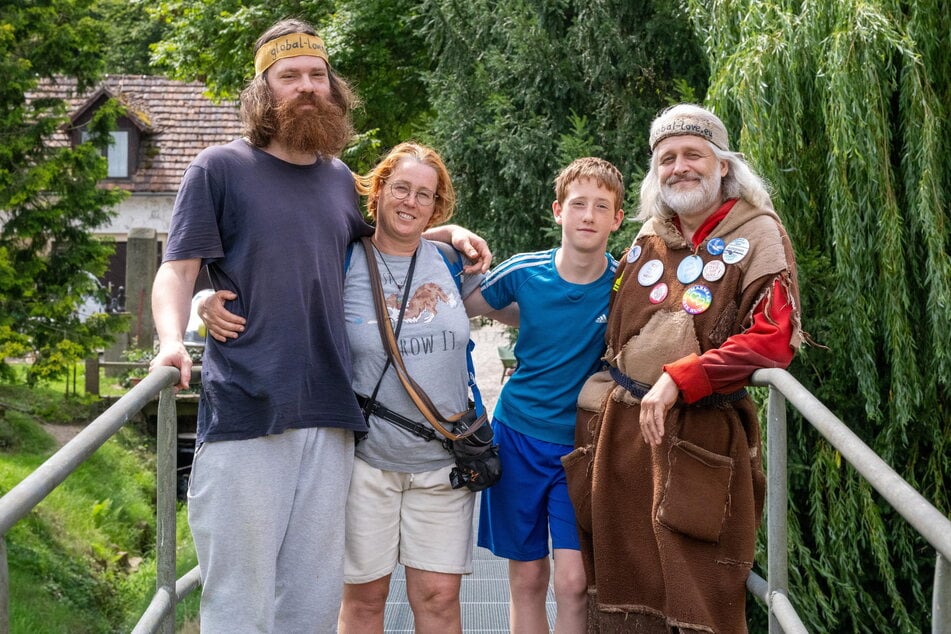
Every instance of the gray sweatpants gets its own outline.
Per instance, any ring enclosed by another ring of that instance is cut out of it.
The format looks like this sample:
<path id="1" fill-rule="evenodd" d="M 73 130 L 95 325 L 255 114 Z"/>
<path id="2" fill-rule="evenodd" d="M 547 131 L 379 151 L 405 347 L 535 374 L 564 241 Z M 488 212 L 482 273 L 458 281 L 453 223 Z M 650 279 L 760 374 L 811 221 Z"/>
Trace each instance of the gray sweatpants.
<path id="1" fill-rule="evenodd" d="M 188 490 L 188 519 L 198 555 L 203 587 L 200 606 L 201 632 L 206 634 L 335 632 L 342 591 L 346 502 L 353 461 L 353 431 L 330 428 L 310 428 L 250 440 L 205 442 L 196 453 Z"/>

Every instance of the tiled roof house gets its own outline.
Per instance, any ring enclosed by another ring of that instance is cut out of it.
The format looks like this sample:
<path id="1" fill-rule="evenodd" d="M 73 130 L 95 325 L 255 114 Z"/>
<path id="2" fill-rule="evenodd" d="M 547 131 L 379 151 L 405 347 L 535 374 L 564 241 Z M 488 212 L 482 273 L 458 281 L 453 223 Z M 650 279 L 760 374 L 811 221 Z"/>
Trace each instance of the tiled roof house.
<path id="1" fill-rule="evenodd" d="M 127 132 L 130 149 L 128 171 L 108 179 L 111 184 L 134 193 L 176 193 L 185 167 L 207 146 L 226 143 L 240 136 L 240 123 L 237 105 L 234 101 L 215 102 L 204 95 L 205 87 L 201 82 L 182 82 L 156 76 L 132 75 L 106 75 L 98 85 L 78 95 L 75 80 L 65 78 L 41 83 L 27 98 L 54 97 L 66 100 L 73 131 L 63 130 L 54 143 L 78 142 L 84 126 L 100 106 L 110 98 L 116 98 L 125 108 L 127 114 L 118 121 L 118 132 Z"/>
<path id="2" fill-rule="evenodd" d="M 154 228 L 161 243 L 166 236 L 174 202 L 184 170 L 200 151 L 208 146 L 227 143 L 240 136 L 240 123 L 237 103 L 233 101 L 215 102 L 204 95 L 205 87 L 201 82 L 182 82 L 156 76 L 132 75 L 105 75 L 98 84 L 81 94 L 77 93 L 75 80 L 67 78 L 43 81 L 27 98 L 55 97 L 66 100 L 71 124 L 63 128 L 51 142 L 57 145 L 74 144 L 82 141 L 84 127 L 99 107 L 113 97 L 125 106 L 126 115 L 119 118 L 108 153 L 110 175 L 102 184 L 127 190 L 132 194 L 118 205 L 116 215 L 109 224 L 98 229 L 96 233 L 116 239 L 117 253 L 106 279 L 118 285 L 123 283 L 126 236 L 131 228 Z"/>

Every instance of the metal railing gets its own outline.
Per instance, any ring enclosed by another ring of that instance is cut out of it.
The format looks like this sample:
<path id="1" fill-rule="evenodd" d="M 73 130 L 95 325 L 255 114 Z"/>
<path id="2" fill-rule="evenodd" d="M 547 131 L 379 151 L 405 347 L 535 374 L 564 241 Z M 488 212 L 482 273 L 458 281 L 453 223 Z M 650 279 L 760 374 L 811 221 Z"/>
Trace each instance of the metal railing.
<path id="1" fill-rule="evenodd" d="M 157 561 L 156 590 L 150 605 L 133 631 L 137 633 L 153 632 L 174 633 L 174 610 L 178 601 L 198 586 L 199 579 L 197 566 L 176 583 L 176 458 L 177 424 L 175 397 L 171 386 L 178 382 L 178 369 L 167 367 L 156 369 L 80 432 L 70 441 L 0 499 L 0 634 L 9 634 L 9 577 L 6 548 L 6 534 L 16 523 L 27 515 L 77 468 L 158 395 L 156 477 L 156 557 Z"/>
<path id="2" fill-rule="evenodd" d="M 103 361 L 101 352 L 99 355 L 85 360 L 85 393 L 100 396 L 100 368 L 109 369 L 134 370 L 139 369 L 146 370 L 150 367 L 148 362 L 116 361 Z"/>
<path id="3" fill-rule="evenodd" d="M 788 506 L 786 406 L 787 399 L 892 506 L 937 550 L 933 597 L 932 634 L 949 634 L 951 625 L 951 522 L 907 483 L 816 398 L 785 370 L 768 369 L 755 372 L 751 383 L 770 388 L 767 412 L 767 533 L 768 581 L 752 572 L 747 581 L 748 590 L 767 604 L 770 615 L 769 634 L 808 632 L 789 599 L 788 578 L 787 510 Z M 5 534 L 126 423 L 159 395 L 157 430 L 156 592 L 132 633 L 173 633 L 175 605 L 200 584 L 197 566 L 176 581 L 176 447 L 177 435 L 176 400 L 171 386 L 177 382 L 178 370 L 170 368 L 157 368 L 44 463 L 0 499 L 0 634 L 9 633 L 9 586 Z"/>
<path id="4" fill-rule="evenodd" d="M 794 406 L 811 425 L 816 428 L 841 455 L 937 552 L 932 607 L 932 634 L 951 634 L 951 522 L 904 480 L 869 447 L 789 373 L 779 369 L 765 369 L 754 372 L 751 384 L 770 387 L 767 414 L 767 537 L 768 582 L 752 572 L 747 582 L 748 590 L 767 604 L 770 613 L 769 633 L 803 633 L 807 631 L 788 598 L 787 525 L 788 504 L 786 402 Z"/>

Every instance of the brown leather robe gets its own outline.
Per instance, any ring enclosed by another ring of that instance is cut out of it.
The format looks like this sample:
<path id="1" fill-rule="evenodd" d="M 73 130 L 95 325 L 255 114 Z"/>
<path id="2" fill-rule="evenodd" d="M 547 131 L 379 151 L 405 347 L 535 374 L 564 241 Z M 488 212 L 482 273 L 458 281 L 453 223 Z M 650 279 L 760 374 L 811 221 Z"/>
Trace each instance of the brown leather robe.
<path id="1" fill-rule="evenodd" d="M 745 582 L 752 565 L 755 536 L 763 508 L 765 481 L 762 469 L 760 429 L 755 407 L 749 396 L 729 404 L 702 406 L 674 405 L 667 417 L 662 445 L 652 448 L 643 441 L 639 426 L 639 400 L 602 372 L 590 378 L 579 398 L 575 451 L 564 458 L 571 498 L 576 508 L 589 590 L 589 632 L 707 632 L 730 633 L 745 632 Z M 751 327 L 753 310 L 780 279 L 793 305 L 793 348 L 801 343 L 794 255 L 783 226 L 773 211 L 754 208 L 741 199 L 708 237 L 749 240 L 749 250 L 740 261 L 726 264 L 723 277 L 710 283 L 702 278 L 684 285 L 677 280 L 677 265 L 694 251 L 671 222 L 647 221 L 635 242 L 643 251 L 634 262 L 624 257 L 618 270 L 607 330 L 606 361 L 640 383 L 654 384 L 664 364 L 720 346 L 729 337 Z M 665 263 L 661 281 L 669 286 L 667 298 L 657 304 L 648 301 L 653 284 L 644 287 L 637 279 L 639 270 L 652 258 Z M 704 284 L 711 292 L 710 308 L 696 315 L 686 312 L 681 303 L 685 288 Z M 724 257 L 709 254 L 706 240 L 696 252 L 706 262 Z"/>

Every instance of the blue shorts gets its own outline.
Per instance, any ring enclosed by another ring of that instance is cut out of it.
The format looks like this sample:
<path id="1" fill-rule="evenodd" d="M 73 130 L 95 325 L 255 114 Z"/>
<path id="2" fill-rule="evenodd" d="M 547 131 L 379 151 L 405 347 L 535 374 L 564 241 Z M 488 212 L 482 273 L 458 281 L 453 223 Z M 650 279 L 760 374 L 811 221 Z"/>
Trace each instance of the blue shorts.
<path id="1" fill-rule="evenodd" d="M 552 549 L 580 550 L 574 510 L 569 498 L 565 474 L 560 458 L 573 450 L 572 446 L 542 441 L 513 430 L 496 418 L 492 423 L 503 466 L 503 475 L 498 483 L 482 492 L 478 537 L 478 545 L 488 549 L 497 556 L 516 561 L 533 561 L 547 557 L 550 531 Z"/>

